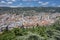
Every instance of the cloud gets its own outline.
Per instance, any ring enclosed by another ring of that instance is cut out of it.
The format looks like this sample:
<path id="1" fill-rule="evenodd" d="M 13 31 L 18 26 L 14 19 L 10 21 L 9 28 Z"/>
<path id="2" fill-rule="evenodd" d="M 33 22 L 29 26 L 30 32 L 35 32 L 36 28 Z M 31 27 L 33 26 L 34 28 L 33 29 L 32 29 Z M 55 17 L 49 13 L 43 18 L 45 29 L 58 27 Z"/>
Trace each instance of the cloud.
<path id="1" fill-rule="evenodd" d="M 23 5 L 21 2 L 19 5 Z"/>
<path id="2" fill-rule="evenodd" d="M 30 5 L 30 7 L 35 7 L 32 5 Z"/>
<path id="3" fill-rule="evenodd" d="M 60 7 L 60 5 L 56 6 L 59 7 Z"/>
<path id="4" fill-rule="evenodd" d="M 11 5 L 12 6 L 7 6 L 13 8 L 19 7 L 23 7 L 25 6 L 21 6 L 19 5 L 15 6 Z"/>
<path id="5" fill-rule="evenodd" d="M 45 2 L 39 1 L 38 3 L 42 5 L 46 5 L 50 3 L 49 2 Z"/>
<path id="6" fill-rule="evenodd" d="M 8 7 L 10 5 L 6 4 L 0 4 L 0 7 Z"/>
<path id="7" fill-rule="evenodd" d="M 44 2 L 39 1 L 38 3 L 40 4 Z"/>
<path id="8" fill-rule="evenodd" d="M 54 3 L 50 6 L 56 6 L 56 3 Z"/>
<path id="9" fill-rule="evenodd" d="M 11 5 L 9 7 L 13 8 L 20 7 L 24 7 L 22 3 L 19 4 L 15 6 Z"/>
<path id="10" fill-rule="evenodd" d="M 8 4 L 12 4 L 14 2 L 8 2 Z"/>
<path id="11" fill-rule="evenodd" d="M 17 0 L 6 0 L 9 1 L 15 2 Z"/>
<path id="12" fill-rule="evenodd" d="M 40 5 L 45 5 L 49 4 L 49 2 L 45 2 Z"/>
<path id="13" fill-rule="evenodd" d="M 11 0 L 7 0 L 5 1 L 9 1 Z"/>
<path id="14" fill-rule="evenodd" d="M 32 0 L 35 1 L 40 1 L 38 0 Z"/>
<path id="15" fill-rule="evenodd" d="M 11 1 L 15 1 L 17 0 L 13 0 Z"/>
<path id="16" fill-rule="evenodd" d="M 1 1 L 0 3 L 7 3 L 5 1 Z"/>
<path id="17" fill-rule="evenodd" d="M 38 0 L 21 0 L 24 1 L 40 1 Z"/>
<path id="18" fill-rule="evenodd" d="M 5 7 L 9 6 L 14 3 L 11 1 L 1 1 L 0 4 L 0 8 L 1 6 Z"/>
<path id="19" fill-rule="evenodd" d="M 8 6 L 12 8 L 18 7 L 19 6 Z"/>
<path id="20" fill-rule="evenodd" d="M 33 1 L 31 0 L 21 0 L 24 1 Z"/>

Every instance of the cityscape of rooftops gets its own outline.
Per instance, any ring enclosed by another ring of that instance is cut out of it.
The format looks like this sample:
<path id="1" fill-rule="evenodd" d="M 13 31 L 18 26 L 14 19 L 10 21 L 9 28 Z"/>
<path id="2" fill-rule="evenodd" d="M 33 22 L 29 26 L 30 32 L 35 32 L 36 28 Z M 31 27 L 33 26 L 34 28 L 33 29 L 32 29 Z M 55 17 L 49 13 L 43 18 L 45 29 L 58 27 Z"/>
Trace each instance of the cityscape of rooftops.
<path id="1" fill-rule="evenodd" d="M 0 0 L 0 40 L 60 40 L 60 0 Z"/>

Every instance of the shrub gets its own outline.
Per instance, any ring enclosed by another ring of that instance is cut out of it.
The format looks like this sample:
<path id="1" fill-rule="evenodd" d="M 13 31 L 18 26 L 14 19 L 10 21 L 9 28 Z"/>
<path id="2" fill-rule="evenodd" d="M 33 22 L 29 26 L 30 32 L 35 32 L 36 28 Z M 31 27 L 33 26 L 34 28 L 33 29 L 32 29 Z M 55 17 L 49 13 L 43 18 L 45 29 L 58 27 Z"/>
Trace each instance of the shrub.
<path id="1" fill-rule="evenodd" d="M 23 30 L 25 29 L 19 28 L 14 28 L 14 30 L 13 30 L 16 36 L 23 36 L 27 34 L 27 31 Z"/>
<path id="2" fill-rule="evenodd" d="M 7 31 L 9 32 L 2 32 L 4 33 L 0 35 L 0 40 L 14 40 L 15 36 L 15 34 L 11 31 Z"/>

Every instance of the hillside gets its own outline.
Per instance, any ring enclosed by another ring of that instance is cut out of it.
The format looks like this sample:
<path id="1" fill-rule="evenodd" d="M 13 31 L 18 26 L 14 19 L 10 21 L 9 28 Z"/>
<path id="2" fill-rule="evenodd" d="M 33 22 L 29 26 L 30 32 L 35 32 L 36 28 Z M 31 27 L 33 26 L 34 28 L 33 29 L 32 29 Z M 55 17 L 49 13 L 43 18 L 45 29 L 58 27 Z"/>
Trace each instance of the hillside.
<path id="1" fill-rule="evenodd" d="M 26 11 L 24 12 L 29 11 L 42 12 L 53 12 L 51 13 L 59 12 L 60 14 L 60 7 L 20 7 L 16 8 L 6 7 L 0 7 L 0 13 L 8 12 L 13 13 L 18 13 L 18 14 L 23 12 Z"/>

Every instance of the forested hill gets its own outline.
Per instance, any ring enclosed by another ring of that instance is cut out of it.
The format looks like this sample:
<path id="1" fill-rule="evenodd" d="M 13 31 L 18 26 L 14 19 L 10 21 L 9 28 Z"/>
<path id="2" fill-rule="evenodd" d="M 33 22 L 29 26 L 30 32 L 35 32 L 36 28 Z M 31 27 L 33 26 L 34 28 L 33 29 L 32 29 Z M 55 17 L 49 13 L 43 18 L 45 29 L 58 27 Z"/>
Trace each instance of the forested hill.
<path id="1" fill-rule="evenodd" d="M 19 7 L 15 8 L 7 7 L 0 7 L 0 13 L 6 11 L 11 11 L 12 13 L 13 10 L 18 12 L 19 11 L 23 11 L 21 12 L 25 11 L 29 11 L 33 10 L 37 12 L 59 12 L 60 14 L 60 7 Z"/>

